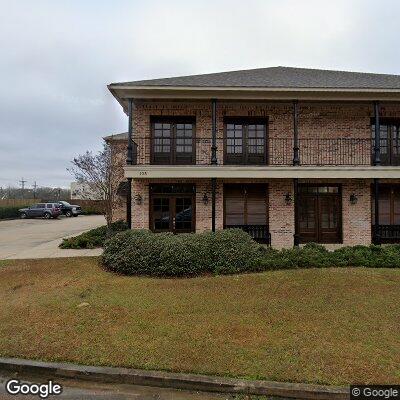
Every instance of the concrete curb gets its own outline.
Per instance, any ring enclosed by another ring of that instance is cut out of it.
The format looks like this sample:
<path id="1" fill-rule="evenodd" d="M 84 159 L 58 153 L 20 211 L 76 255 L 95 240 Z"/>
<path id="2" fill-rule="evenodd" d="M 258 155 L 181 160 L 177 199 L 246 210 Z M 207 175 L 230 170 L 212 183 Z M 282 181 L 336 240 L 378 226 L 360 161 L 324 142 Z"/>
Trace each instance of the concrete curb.
<path id="1" fill-rule="evenodd" d="M 200 391 L 274 396 L 301 399 L 330 400 L 342 400 L 349 399 L 349 389 L 345 387 L 338 387 L 306 384 L 264 381 L 249 381 L 245 380 L 202 375 L 164 372 L 122 368 L 85 366 L 63 363 L 50 363 L 31 360 L 8 358 L 0 358 L 0 372 L 13 372 L 38 375 L 42 375 L 47 379 L 54 377 L 79 379 L 112 383 L 129 384 L 191 390 Z"/>

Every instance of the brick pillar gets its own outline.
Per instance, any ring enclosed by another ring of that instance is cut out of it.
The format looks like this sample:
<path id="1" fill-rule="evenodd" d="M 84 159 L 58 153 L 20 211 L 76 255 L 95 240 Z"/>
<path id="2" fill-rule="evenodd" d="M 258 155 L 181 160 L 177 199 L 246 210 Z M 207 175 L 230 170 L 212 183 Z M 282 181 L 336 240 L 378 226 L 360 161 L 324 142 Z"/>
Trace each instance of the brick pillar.
<path id="1" fill-rule="evenodd" d="M 196 231 L 197 233 L 209 230 L 211 230 L 212 226 L 212 216 L 211 193 L 211 180 L 207 179 L 196 181 Z M 217 180 L 216 185 L 216 230 L 223 229 L 223 185 L 221 181 Z M 204 194 L 207 194 L 208 199 L 208 203 L 205 205 L 203 201 Z"/>
<path id="2" fill-rule="evenodd" d="M 289 248 L 293 247 L 293 237 L 295 228 L 294 225 L 294 205 L 293 201 L 288 205 L 285 201 L 285 195 L 289 192 L 293 200 L 293 179 L 277 179 L 275 180 L 271 180 L 269 184 L 269 228 L 271 235 L 271 242 L 273 247 L 278 248 Z"/>
<path id="3" fill-rule="evenodd" d="M 372 216 L 371 209 L 371 193 L 370 186 L 371 182 L 368 180 L 361 180 L 354 179 L 350 180 L 346 180 L 342 186 L 342 214 L 343 236 L 343 244 L 351 246 L 356 245 L 367 245 L 371 244 L 371 221 Z M 349 199 L 351 194 L 355 194 L 357 198 L 356 204 L 351 204 Z"/>
<path id="4" fill-rule="evenodd" d="M 149 229 L 149 182 L 144 180 L 137 180 L 133 179 L 132 182 L 132 229 Z M 142 201 L 140 205 L 136 203 L 135 199 L 137 195 L 141 195 Z"/>

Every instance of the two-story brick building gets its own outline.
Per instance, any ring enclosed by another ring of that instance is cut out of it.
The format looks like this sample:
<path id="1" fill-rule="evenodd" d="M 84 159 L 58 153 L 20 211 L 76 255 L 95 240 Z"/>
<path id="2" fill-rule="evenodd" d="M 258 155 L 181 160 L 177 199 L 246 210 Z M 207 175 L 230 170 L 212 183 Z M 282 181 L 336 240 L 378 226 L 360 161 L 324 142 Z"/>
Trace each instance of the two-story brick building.
<path id="1" fill-rule="evenodd" d="M 311 241 L 325 243 L 350 245 L 400 241 L 400 76 L 280 67 L 110 84 L 109 89 L 129 116 L 128 133 L 112 137 L 120 149 L 127 148 L 127 161 L 124 168 L 127 181 L 126 217 L 132 228 L 148 228 L 154 231 L 195 232 L 239 226 L 261 242 L 270 242 L 277 247 L 287 247 Z"/>

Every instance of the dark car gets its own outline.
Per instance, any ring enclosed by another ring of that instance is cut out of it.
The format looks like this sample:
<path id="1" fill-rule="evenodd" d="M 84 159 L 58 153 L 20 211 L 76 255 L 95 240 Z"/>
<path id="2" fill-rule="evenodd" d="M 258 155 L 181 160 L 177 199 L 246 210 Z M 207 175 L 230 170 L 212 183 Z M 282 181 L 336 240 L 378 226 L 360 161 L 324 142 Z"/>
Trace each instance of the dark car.
<path id="1" fill-rule="evenodd" d="M 76 217 L 83 212 L 80 206 L 78 205 L 72 205 L 65 201 L 61 201 L 60 200 L 59 205 L 60 203 L 61 213 L 68 217 Z"/>
<path id="2" fill-rule="evenodd" d="M 61 213 L 61 209 L 59 203 L 37 203 L 27 208 L 19 209 L 20 217 L 24 219 L 27 218 L 32 218 L 39 217 L 47 219 L 53 218 L 57 218 Z"/>

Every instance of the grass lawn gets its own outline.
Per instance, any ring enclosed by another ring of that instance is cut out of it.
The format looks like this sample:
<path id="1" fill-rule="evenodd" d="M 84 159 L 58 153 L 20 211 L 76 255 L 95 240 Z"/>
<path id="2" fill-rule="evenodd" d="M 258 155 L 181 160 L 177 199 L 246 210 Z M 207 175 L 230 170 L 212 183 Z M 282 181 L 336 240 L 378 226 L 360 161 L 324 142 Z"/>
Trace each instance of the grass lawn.
<path id="1" fill-rule="evenodd" d="M 189 279 L 158 279 L 117 276 L 99 269 L 96 258 L 65 258 L 45 260 L 20 260 L 3 262 L 0 269 L 0 356 L 165 370 L 179 372 L 191 372 L 249 378 L 328 384 L 367 383 L 400 383 L 400 270 L 358 268 L 293 270 L 234 276 L 205 277 Z"/>

